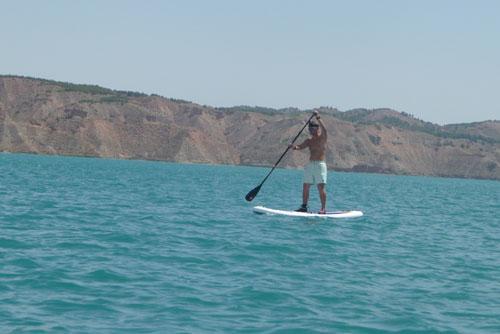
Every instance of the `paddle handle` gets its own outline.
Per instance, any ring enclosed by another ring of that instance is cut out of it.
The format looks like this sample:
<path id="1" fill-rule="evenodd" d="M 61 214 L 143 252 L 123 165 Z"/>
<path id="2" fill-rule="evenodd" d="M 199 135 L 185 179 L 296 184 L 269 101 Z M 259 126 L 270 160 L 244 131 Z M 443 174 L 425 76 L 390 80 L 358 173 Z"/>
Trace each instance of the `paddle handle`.
<path id="1" fill-rule="evenodd" d="M 316 114 L 314 112 L 299 132 L 288 146 L 287 148 L 280 157 L 273 167 L 266 176 L 260 184 L 249 192 L 244 198 L 248 201 L 252 201 L 258 193 L 260 189 L 264 183 L 274 170 L 291 147 L 293 144 L 298 138 L 305 128 Z"/>
<path id="2" fill-rule="evenodd" d="M 306 123 L 304 125 L 299 132 L 292 141 L 287 148 L 283 153 L 278 160 L 274 165 L 270 171 L 263 180 L 260 184 L 261 187 L 267 179 L 274 170 L 275 169 L 286 154 L 293 144 L 298 138 L 301 134 L 305 128 L 316 114 L 313 113 Z"/>

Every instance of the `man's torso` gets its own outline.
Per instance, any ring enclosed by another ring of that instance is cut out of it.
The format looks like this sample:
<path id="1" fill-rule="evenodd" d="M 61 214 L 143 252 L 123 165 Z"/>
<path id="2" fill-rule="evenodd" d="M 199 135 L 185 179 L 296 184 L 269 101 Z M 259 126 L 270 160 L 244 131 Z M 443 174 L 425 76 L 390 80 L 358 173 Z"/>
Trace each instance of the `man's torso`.
<path id="1" fill-rule="evenodd" d="M 310 161 L 325 161 L 326 144 L 326 140 L 327 139 L 322 136 L 317 136 L 319 137 L 313 137 L 309 139 L 309 145 L 310 157 Z"/>

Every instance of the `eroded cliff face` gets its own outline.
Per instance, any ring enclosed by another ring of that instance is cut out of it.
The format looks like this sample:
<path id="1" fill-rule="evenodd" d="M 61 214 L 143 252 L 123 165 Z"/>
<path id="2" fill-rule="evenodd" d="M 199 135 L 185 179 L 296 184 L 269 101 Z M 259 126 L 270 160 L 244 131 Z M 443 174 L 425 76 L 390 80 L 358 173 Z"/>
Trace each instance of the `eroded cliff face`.
<path id="1" fill-rule="evenodd" d="M 275 111 L 265 109 L 242 107 L 220 109 L 202 106 L 188 102 L 129 92 L 119 92 L 95 86 L 76 85 L 36 79 L 0 75 L 0 151 L 72 155 L 203 163 L 262 165 L 273 165 L 288 143 L 297 133 L 309 116 L 307 112 L 295 110 Z M 404 174 L 500 179 L 500 122 L 494 121 L 440 127 L 392 110 L 355 110 L 343 113 L 333 109 L 324 109 L 320 112 L 329 131 L 327 161 L 329 168 L 337 170 L 378 172 Z M 295 167 L 304 165 L 308 157 L 306 152 L 292 151 L 282 162 L 282 167 Z M 298 141 L 308 137 L 305 132 Z"/>

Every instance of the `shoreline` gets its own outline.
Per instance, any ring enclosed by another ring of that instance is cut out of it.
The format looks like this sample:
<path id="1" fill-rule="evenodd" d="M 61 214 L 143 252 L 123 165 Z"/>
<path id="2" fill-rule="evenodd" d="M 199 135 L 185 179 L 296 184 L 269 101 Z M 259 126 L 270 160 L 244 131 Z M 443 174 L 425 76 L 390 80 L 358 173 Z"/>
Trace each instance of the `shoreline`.
<path id="1" fill-rule="evenodd" d="M 204 162 L 186 161 L 166 160 L 139 158 L 127 158 L 85 155 L 63 154 L 59 153 L 55 154 L 50 154 L 33 152 L 9 151 L 0 151 L 0 154 L 27 155 L 49 157 L 79 158 L 88 159 L 112 160 L 121 161 L 132 161 L 155 162 L 177 164 L 195 165 L 216 166 L 244 167 L 257 168 L 272 168 L 272 164 L 264 164 L 260 165 L 254 164 L 236 164 L 216 163 Z M 425 174 L 416 174 L 394 173 L 386 172 L 366 171 L 341 168 L 334 168 L 328 167 L 328 171 L 342 173 L 365 174 L 377 175 L 400 176 L 420 177 L 446 179 L 468 180 L 487 181 L 500 181 L 500 179 L 490 178 L 478 178 L 458 176 L 429 175 Z M 302 170 L 304 167 L 281 166 L 277 166 L 276 169 L 297 170 Z"/>

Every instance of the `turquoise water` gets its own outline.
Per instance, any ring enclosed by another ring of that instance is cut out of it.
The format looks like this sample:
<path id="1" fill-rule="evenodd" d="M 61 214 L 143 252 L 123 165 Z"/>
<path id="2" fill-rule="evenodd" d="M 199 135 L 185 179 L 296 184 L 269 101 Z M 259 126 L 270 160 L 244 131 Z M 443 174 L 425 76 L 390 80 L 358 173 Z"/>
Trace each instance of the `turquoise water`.
<path id="1" fill-rule="evenodd" d="M 300 204 L 301 170 L 276 170 L 250 205 L 242 198 L 267 174 L 268 168 L 191 165 L 138 161 L 127 161 L 7 154 L 0 154 L 0 332 L 81 333 L 378 333 L 393 332 L 500 333 L 500 182 L 489 181 L 340 173 L 329 173 L 328 209 L 361 209 L 366 217 L 353 220 L 308 220 L 252 214 L 251 206 L 261 204 L 278 208 L 295 208 Z M 318 195 L 312 191 L 311 206 L 318 209 Z"/>

